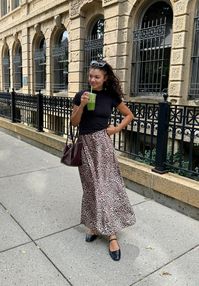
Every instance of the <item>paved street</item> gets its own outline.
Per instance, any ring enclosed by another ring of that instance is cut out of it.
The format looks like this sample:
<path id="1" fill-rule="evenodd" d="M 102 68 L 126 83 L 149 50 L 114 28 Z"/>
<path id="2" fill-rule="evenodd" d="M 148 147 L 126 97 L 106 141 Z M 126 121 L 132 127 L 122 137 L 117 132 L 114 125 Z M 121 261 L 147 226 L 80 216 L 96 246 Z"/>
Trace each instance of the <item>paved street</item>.
<path id="1" fill-rule="evenodd" d="M 82 190 L 77 168 L 72 168 L 62 165 L 59 158 L 9 135 L 0 130 L 0 286 L 65 286 L 69 285 L 78 286 L 128 286 L 132 285 L 141 286 L 199 286 L 199 222 L 142 196 L 130 190 L 126 190 L 134 208 L 137 219 L 136 225 L 128 228 L 119 234 L 119 238 L 122 254 L 121 262 L 113 262 L 108 253 L 108 246 L 106 238 L 102 237 L 91 243 L 85 243 L 85 228 L 80 223 L 80 214 Z"/>

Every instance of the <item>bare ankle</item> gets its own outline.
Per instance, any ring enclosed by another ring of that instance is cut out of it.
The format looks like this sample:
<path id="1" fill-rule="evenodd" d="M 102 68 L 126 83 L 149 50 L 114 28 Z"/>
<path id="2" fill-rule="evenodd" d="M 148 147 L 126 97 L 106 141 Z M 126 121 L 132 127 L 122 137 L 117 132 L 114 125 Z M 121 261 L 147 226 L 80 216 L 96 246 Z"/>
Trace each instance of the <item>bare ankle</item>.
<path id="1" fill-rule="evenodd" d="M 117 241 L 117 238 L 115 234 L 109 236 L 109 240 L 116 239 Z"/>

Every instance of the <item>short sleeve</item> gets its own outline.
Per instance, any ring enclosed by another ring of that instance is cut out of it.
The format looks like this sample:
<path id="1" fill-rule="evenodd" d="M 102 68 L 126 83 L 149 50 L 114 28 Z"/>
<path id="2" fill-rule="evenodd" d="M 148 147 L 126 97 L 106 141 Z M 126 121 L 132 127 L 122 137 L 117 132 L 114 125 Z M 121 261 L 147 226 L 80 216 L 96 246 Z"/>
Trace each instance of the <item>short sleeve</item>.
<path id="1" fill-rule="evenodd" d="M 81 91 L 77 93 L 76 94 L 73 99 L 73 104 L 79 106 L 81 102 L 81 97 L 84 91 Z"/>
<path id="2" fill-rule="evenodd" d="M 122 101 L 122 99 L 118 96 L 114 96 L 113 101 L 113 107 L 117 107 Z"/>

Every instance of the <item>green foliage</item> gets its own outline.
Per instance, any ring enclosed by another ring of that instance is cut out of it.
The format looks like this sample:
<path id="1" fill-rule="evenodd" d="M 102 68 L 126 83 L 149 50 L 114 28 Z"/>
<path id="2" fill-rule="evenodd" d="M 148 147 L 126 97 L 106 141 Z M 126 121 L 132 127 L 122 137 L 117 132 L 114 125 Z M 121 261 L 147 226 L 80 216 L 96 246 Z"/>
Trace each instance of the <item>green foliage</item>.
<path id="1" fill-rule="evenodd" d="M 169 165 L 168 170 L 174 173 L 197 180 L 199 180 L 199 166 L 195 167 L 193 171 L 197 173 L 198 173 L 198 175 L 192 174 L 189 171 L 189 161 L 184 158 L 184 155 L 179 152 L 177 152 L 173 154 L 170 151 L 168 154 L 167 152 L 167 157 L 166 164 L 168 164 Z M 156 151 L 155 147 L 153 150 L 145 150 L 144 154 L 141 152 L 139 152 L 137 156 L 135 156 L 134 160 L 148 164 L 153 165 L 155 165 Z"/>
<path id="2" fill-rule="evenodd" d="M 156 150 L 155 148 L 152 150 L 145 150 L 144 154 L 141 152 L 139 152 L 137 157 L 134 159 L 137 161 L 145 163 L 152 165 L 154 165 L 155 161 L 156 154 Z"/>

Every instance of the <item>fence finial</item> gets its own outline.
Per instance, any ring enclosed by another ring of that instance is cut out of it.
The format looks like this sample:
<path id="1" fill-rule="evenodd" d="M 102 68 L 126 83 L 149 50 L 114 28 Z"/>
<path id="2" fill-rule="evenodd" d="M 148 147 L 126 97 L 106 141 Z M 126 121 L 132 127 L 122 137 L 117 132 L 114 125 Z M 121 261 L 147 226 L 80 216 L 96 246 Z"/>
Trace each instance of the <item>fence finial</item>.
<path id="1" fill-rule="evenodd" d="M 168 95 L 168 89 L 166 88 L 162 90 L 162 95 L 164 99 L 165 103 L 167 101 Z"/>

